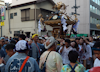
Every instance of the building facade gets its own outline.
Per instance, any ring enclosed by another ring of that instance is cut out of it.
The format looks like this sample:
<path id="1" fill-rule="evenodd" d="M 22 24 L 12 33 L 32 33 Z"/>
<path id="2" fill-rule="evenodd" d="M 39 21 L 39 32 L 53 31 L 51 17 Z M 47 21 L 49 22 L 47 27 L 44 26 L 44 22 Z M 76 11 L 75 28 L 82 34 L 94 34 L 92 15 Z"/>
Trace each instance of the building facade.
<path id="1" fill-rule="evenodd" d="M 98 29 L 96 25 L 99 24 L 100 24 L 100 0 L 76 0 L 76 5 L 81 7 L 77 9 L 77 13 L 81 15 L 78 15 L 78 19 L 80 20 L 80 23 L 78 27 L 78 33 L 83 34 L 93 35 L 94 34 L 99 34 L 100 36 L 100 29 Z M 73 11 L 74 13 L 75 11 L 75 9 L 71 7 L 75 6 L 75 0 L 53 0 L 57 3 L 58 2 L 62 2 L 66 4 L 67 5 L 69 5 L 69 8 L 68 6 L 66 13 L 67 11 L 67 14 L 71 16 L 73 18 L 75 17 L 71 15 Z"/>
<path id="2" fill-rule="evenodd" d="M 6 20 L 4 20 L 5 24 L 2 28 L 2 35 L 14 37 L 18 37 L 19 34 L 23 33 L 28 37 L 32 36 L 32 34 L 37 33 L 40 35 L 46 35 L 46 32 L 44 32 L 38 33 L 38 24 L 39 18 L 38 16 L 41 12 L 44 18 L 45 18 L 45 16 L 49 14 L 53 11 L 54 11 L 52 8 L 52 7 L 54 4 L 54 2 L 50 0 L 51 1 L 47 0 L 49 1 L 45 0 L 40 0 L 34 1 L 30 0 L 31 1 L 29 2 L 27 2 L 25 0 L 22 1 L 25 1 L 27 3 L 24 3 L 16 5 L 17 4 L 13 5 L 14 0 L 13 1 L 11 7 L 9 11 L 9 18 L 8 15 L 8 10 L 6 10 Z M 52 29 L 52 27 L 48 26 L 46 26 L 47 29 L 50 35 L 51 35 L 51 32 L 50 32 Z M 43 25 L 41 24 L 42 29 L 43 29 Z M 10 21 L 9 19 L 10 17 Z M 30 1 L 28 0 L 27 0 L 28 1 Z"/>
<path id="3" fill-rule="evenodd" d="M 90 0 L 90 33 L 93 34 L 99 34 L 100 36 L 100 29 L 98 27 L 97 29 L 97 24 L 99 24 L 100 26 L 100 0 Z"/>

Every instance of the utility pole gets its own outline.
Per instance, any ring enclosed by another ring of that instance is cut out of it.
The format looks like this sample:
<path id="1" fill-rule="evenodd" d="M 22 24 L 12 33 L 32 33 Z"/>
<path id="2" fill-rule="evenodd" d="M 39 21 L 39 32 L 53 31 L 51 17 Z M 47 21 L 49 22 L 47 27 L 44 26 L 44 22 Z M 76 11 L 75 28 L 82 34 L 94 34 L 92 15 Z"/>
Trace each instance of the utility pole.
<path id="1" fill-rule="evenodd" d="M 76 14 L 77 15 L 81 15 L 77 13 L 77 9 L 81 7 L 79 6 L 77 6 L 76 0 L 75 1 L 75 6 L 72 7 L 72 10 L 74 7 L 75 11 L 76 12 L 72 12 L 72 15 Z M 71 32 L 75 30 L 73 30 L 73 24 L 70 32 L 70 36 L 71 34 Z M 77 34 L 77 32 L 74 33 Z M 77 17 L 76 15 L 75 18 Z"/>
<path id="2" fill-rule="evenodd" d="M 7 7 L 8 12 L 8 16 L 9 26 L 9 32 L 11 35 L 10 24 L 10 18 L 9 14 L 11 14 L 9 12 L 10 8 L 10 4 L 9 3 L 5 3 L 5 4 Z"/>
<path id="3" fill-rule="evenodd" d="M 81 15 L 77 13 L 77 9 L 81 7 L 76 5 L 76 0 L 75 1 L 75 6 L 71 7 L 75 9 L 75 12 L 72 12 L 72 15 L 76 14 L 77 15 Z"/>

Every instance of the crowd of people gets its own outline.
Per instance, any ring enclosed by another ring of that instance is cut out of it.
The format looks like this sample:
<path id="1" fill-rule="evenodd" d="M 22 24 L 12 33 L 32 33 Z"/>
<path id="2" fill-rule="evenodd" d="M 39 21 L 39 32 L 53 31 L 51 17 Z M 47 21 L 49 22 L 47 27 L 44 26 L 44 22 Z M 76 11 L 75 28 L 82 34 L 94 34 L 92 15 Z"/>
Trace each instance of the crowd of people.
<path id="1" fill-rule="evenodd" d="M 32 37 L 28 38 L 23 34 L 19 35 L 19 38 L 11 38 L 13 37 L 8 38 L 7 36 L 1 37 L 0 38 L 0 72 L 98 72 L 95 70 L 99 70 L 97 71 L 100 72 L 100 43 L 99 39 L 95 39 L 95 41 L 92 36 L 86 38 L 84 37 L 77 38 L 73 39 L 74 40 L 64 38 L 62 39 L 55 39 L 55 38 L 51 36 L 52 37 L 42 36 L 38 36 L 38 34 L 34 34 Z"/>

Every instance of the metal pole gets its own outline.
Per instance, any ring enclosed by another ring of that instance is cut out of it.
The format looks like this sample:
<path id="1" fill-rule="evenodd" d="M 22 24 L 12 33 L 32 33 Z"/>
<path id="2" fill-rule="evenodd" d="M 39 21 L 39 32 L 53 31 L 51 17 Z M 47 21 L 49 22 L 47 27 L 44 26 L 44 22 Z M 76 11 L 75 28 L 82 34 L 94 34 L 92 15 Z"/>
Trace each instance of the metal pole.
<path id="1" fill-rule="evenodd" d="M 36 13 L 37 15 L 36 10 L 36 3 L 35 5 L 35 33 L 37 33 L 37 24 Z"/>
<path id="2" fill-rule="evenodd" d="M 2 25 L 1 27 L 1 38 L 2 36 Z"/>
<path id="3" fill-rule="evenodd" d="M 9 26 L 9 33 L 11 33 L 10 28 L 10 21 L 9 10 L 9 6 L 7 5 L 8 12 L 8 16 Z"/>
<path id="4" fill-rule="evenodd" d="M 75 1 L 75 15 L 77 13 L 76 8 L 76 0 Z"/>

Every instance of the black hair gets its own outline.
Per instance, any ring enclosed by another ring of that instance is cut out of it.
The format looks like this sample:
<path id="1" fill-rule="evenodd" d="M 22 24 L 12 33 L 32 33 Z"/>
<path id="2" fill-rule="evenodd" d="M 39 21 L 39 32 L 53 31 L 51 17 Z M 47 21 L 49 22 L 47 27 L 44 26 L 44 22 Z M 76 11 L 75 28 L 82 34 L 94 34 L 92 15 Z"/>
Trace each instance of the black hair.
<path id="1" fill-rule="evenodd" d="M 68 55 L 70 62 L 75 63 L 76 63 L 76 62 L 78 58 L 78 53 L 76 51 L 72 50 L 71 50 Z"/>
<path id="2" fill-rule="evenodd" d="M 80 37 L 79 40 L 84 38 Z"/>
<path id="3" fill-rule="evenodd" d="M 91 36 L 89 37 L 93 38 L 93 36 Z"/>
<path id="4" fill-rule="evenodd" d="M 86 40 L 89 42 L 89 41 L 88 37 Z"/>
<path id="5" fill-rule="evenodd" d="M 19 41 L 18 38 L 15 38 L 15 40 Z"/>
<path id="6" fill-rule="evenodd" d="M 80 40 L 80 38 L 75 38 L 75 40 Z"/>
<path id="7" fill-rule="evenodd" d="M 96 42 L 93 47 L 96 48 L 100 48 L 100 41 L 98 42 Z"/>
<path id="8" fill-rule="evenodd" d="M 65 43 L 66 42 L 70 44 L 71 41 L 69 39 L 65 39 Z"/>
<path id="9" fill-rule="evenodd" d="M 10 43 L 12 44 L 16 44 L 15 40 L 11 40 Z"/>
<path id="10" fill-rule="evenodd" d="M 45 37 L 42 37 L 42 38 L 46 40 Z"/>
<path id="11" fill-rule="evenodd" d="M 11 43 L 12 44 L 8 44 L 5 46 L 5 50 L 6 48 L 9 52 L 9 50 L 13 50 L 15 47 L 15 45 Z"/>
<path id="12" fill-rule="evenodd" d="M 19 37 L 23 39 L 24 41 L 26 37 L 24 34 L 20 34 Z"/>

